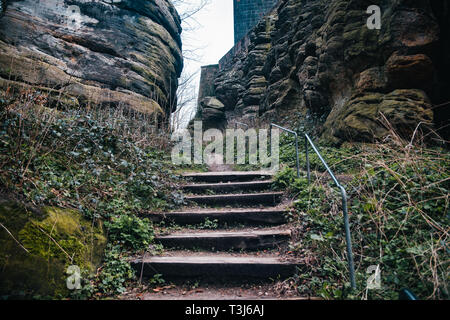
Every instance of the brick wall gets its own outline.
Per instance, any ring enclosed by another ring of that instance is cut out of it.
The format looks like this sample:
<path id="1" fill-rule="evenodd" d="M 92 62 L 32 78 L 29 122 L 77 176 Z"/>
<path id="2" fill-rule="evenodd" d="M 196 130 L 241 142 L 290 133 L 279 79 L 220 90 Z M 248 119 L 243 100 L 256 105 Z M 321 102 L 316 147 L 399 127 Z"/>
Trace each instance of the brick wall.
<path id="1" fill-rule="evenodd" d="M 279 1 L 277 0 L 233 0 L 234 8 L 234 42 L 236 43 L 240 41 L 247 33 L 251 29 L 255 26 L 260 19 Z"/>

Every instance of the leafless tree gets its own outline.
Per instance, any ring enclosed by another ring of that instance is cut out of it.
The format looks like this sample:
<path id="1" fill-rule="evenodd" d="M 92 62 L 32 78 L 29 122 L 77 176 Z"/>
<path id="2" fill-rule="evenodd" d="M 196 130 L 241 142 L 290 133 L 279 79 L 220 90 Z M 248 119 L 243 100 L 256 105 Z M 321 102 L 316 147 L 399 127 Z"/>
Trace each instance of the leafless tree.
<path id="1" fill-rule="evenodd" d="M 171 125 L 173 130 L 182 125 L 187 123 L 196 111 L 197 89 L 196 82 L 198 78 L 198 70 L 194 71 L 188 66 L 193 62 L 199 62 L 202 57 L 201 52 L 204 48 L 196 42 L 195 32 L 202 26 L 197 19 L 197 15 L 211 3 L 211 0 L 171 0 L 180 15 L 183 31 L 182 35 L 183 43 L 183 55 L 185 67 L 179 80 L 179 84 L 177 94 L 177 109 L 172 115 Z"/>
<path id="2" fill-rule="evenodd" d="M 175 130 L 181 126 L 186 125 L 192 117 L 196 111 L 195 105 L 197 100 L 197 87 L 195 82 L 198 72 L 183 72 L 179 80 L 179 84 L 177 92 L 177 98 L 178 102 L 176 111 L 172 115 L 171 124 L 172 130 Z"/>

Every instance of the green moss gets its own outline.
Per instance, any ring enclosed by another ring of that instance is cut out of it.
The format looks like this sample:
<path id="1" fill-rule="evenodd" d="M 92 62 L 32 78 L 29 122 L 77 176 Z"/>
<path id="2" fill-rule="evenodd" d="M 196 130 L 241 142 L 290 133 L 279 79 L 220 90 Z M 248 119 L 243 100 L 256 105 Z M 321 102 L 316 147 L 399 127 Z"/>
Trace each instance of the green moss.
<path id="1" fill-rule="evenodd" d="M 11 233 L 17 241 L 13 239 L 3 228 L 0 232 L 0 294 L 8 296 L 39 296 L 54 297 L 67 295 L 66 282 L 66 268 L 70 265 L 75 265 L 88 272 L 94 272 L 96 267 L 100 262 L 106 243 L 106 238 L 103 233 L 103 227 L 94 225 L 89 221 L 85 220 L 80 213 L 72 209 L 44 208 L 41 214 L 31 212 L 22 206 L 13 202 L 0 203 L 0 221 Z M 19 245 L 18 241 L 24 248 Z"/>
<path id="2" fill-rule="evenodd" d="M 385 116 L 398 134 L 405 137 L 409 137 L 420 122 L 429 123 L 433 122 L 433 114 L 429 104 L 428 98 L 424 92 L 416 89 L 407 89 L 403 90 L 396 90 L 388 94 L 374 93 L 366 92 L 363 94 L 355 94 L 340 110 L 334 110 L 329 116 L 324 126 L 325 128 L 322 139 L 333 137 L 343 140 L 350 139 L 353 141 L 371 141 L 373 138 L 380 139 L 386 136 L 389 132 L 384 126 L 380 125 L 381 117 L 381 113 Z"/>

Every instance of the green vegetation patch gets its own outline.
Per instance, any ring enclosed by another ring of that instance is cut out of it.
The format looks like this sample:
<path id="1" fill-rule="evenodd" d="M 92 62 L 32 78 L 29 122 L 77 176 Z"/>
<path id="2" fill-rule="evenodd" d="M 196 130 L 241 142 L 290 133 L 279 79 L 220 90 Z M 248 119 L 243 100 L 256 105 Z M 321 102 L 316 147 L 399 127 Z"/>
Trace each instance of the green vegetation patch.
<path id="1" fill-rule="evenodd" d="M 56 297 L 66 296 L 68 292 L 66 285 L 67 276 L 66 272 L 68 265 L 76 265 L 86 273 L 93 273 L 101 261 L 106 243 L 106 238 L 101 225 L 96 225 L 85 219 L 82 214 L 75 210 L 62 209 L 49 207 L 45 208 L 39 213 L 34 213 L 15 202 L 2 202 L 0 206 L 0 222 L 2 226 L 0 233 L 0 268 L 2 272 L 0 290 L 0 294 L 7 297 Z"/>
<path id="2" fill-rule="evenodd" d="M 347 190 L 350 222 L 357 283 L 357 291 L 350 290 L 341 196 L 331 179 L 325 182 L 314 179 L 310 186 L 304 178 L 298 179 L 293 168 L 283 168 L 276 177 L 273 187 L 288 191 L 295 197 L 290 212 L 290 218 L 297 226 L 299 235 L 291 244 L 291 250 L 307 262 L 308 268 L 295 277 L 294 285 L 300 294 L 310 294 L 328 299 L 398 299 L 401 289 L 408 288 L 420 299 L 449 299 L 448 280 L 450 276 L 449 251 L 449 226 L 450 154 L 447 150 L 396 139 L 383 144 L 369 145 L 356 145 L 335 150 L 325 149 L 323 154 L 332 164 L 336 154 L 357 148 L 358 157 L 352 166 L 333 165 L 337 172 L 350 173 L 354 178 L 350 181 L 341 181 Z M 380 269 L 380 286 L 367 290 L 368 278 L 373 275 L 374 266 Z"/>

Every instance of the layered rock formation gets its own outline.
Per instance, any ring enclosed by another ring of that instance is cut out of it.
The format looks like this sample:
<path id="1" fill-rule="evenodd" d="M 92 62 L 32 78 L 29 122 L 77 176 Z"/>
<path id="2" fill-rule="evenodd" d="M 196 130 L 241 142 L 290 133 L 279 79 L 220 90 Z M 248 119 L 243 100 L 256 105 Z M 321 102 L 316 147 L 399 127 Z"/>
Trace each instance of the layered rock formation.
<path id="1" fill-rule="evenodd" d="M 450 86 L 450 76 L 441 69 L 447 68 L 450 56 L 448 32 L 449 6 L 445 1 L 410 1 L 406 0 L 388 1 L 379 1 L 381 12 L 381 30 L 369 29 L 366 23 L 370 15 L 365 11 L 374 1 L 338 0 L 327 1 L 323 0 L 280 0 L 277 8 L 260 21 L 258 25 L 219 63 L 220 69 L 215 80 L 215 96 L 224 103 L 226 110 L 233 110 L 232 116 L 247 120 L 274 120 L 284 123 L 295 120 L 297 126 L 302 124 L 328 140 L 337 143 L 347 140 L 358 141 L 368 141 L 385 136 L 389 132 L 382 123 L 386 117 L 400 134 L 407 136 L 421 123 L 431 126 L 436 122 L 448 121 L 448 111 L 432 107 L 450 100 L 450 94 L 444 88 Z"/>
<path id="2" fill-rule="evenodd" d="M 214 97 L 207 96 L 202 99 L 199 104 L 198 118 L 203 120 L 203 128 L 206 129 L 212 128 L 216 128 L 223 129 L 226 125 L 226 118 L 224 105 L 220 101 Z"/>
<path id="3" fill-rule="evenodd" d="M 5 86 L 33 85 L 49 92 L 58 97 L 55 101 L 62 98 L 76 105 L 103 105 L 130 108 L 142 113 L 168 116 L 176 106 L 176 94 L 178 79 L 182 69 L 181 38 L 180 18 L 169 0 L 109 0 L 101 1 L 79 0 L 75 1 L 59 0 L 38 1 L 32 0 L 8 0 L 6 4 L 6 9 L 0 19 L 0 82 Z"/>

